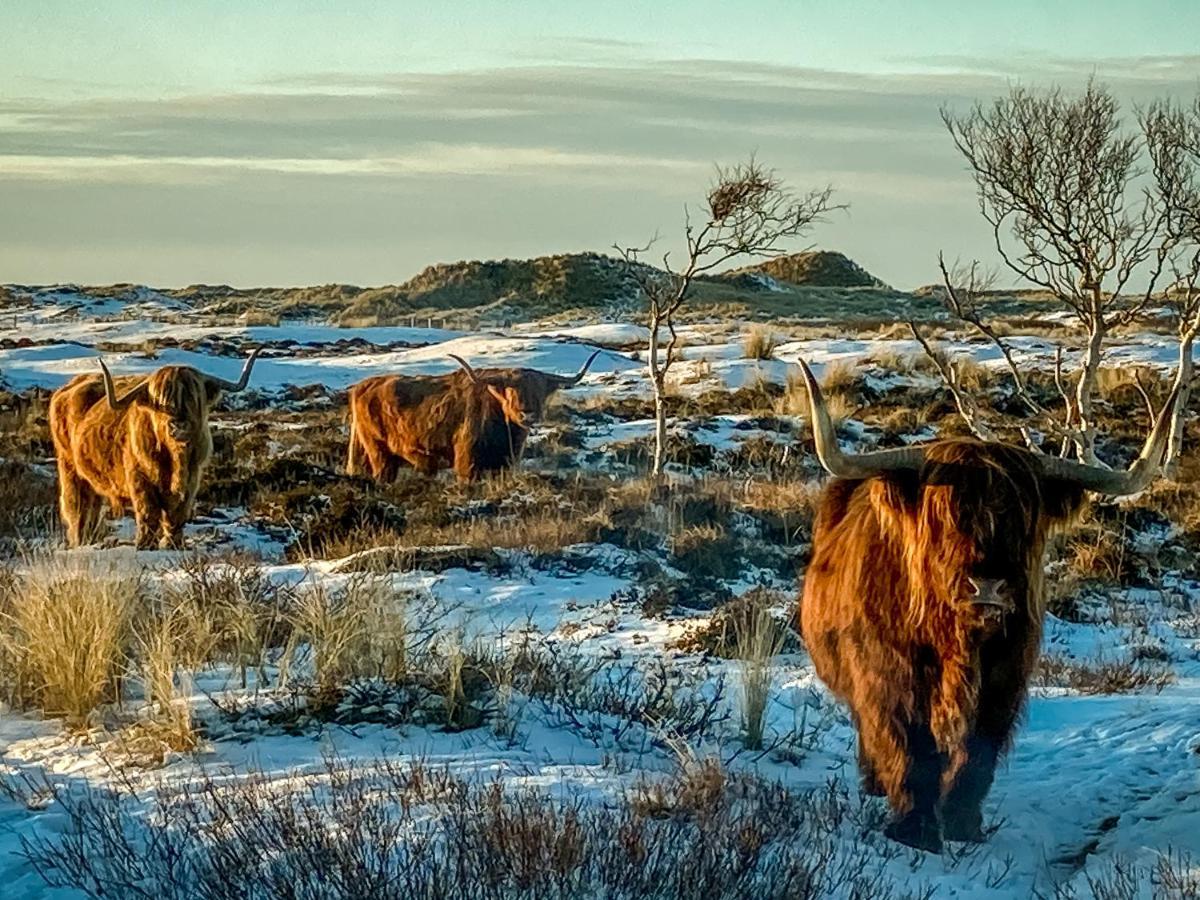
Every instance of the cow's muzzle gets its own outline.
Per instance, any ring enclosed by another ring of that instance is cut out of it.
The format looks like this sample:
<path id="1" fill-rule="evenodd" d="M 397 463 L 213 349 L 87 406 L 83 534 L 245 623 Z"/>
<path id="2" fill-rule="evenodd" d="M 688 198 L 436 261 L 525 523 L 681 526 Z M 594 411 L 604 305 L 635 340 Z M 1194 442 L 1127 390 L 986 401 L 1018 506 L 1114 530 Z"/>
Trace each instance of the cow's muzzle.
<path id="1" fill-rule="evenodd" d="M 1011 613 L 1016 610 L 1016 604 L 1010 587 L 1006 579 L 986 578 L 968 578 L 969 603 L 986 613 L 1004 615 Z"/>

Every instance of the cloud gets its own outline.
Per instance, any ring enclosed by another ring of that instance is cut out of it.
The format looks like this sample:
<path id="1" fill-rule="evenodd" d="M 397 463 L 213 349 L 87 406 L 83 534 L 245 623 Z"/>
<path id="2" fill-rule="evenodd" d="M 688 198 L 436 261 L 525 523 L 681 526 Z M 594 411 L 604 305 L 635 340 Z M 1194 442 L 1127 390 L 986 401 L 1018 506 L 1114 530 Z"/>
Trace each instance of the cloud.
<path id="1" fill-rule="evenodd" d="M 936 253 L 989 255 L 988 235 L 978 220 L 972 186 L 937 116 L 941 104 L 957 107 L 1004 92 L 1010 80 L 1000 60 L 953 57 L 924 58 L 909 72 L 886 76 L 721 60 L 656 61 L 638 58 L 638 47 L 596 47 L 596 65 L 524 65 L 488 70 L 370 76 L 331 72 L 265 83 L 254 90 L 220 95 L 60 101 L 0 98 L 0 270 L 9 278 L 262 282 L 394 280 L 437 260 L 603 248 L 678 227 L 683 205 L 701 195 L 715 162 L 733 162 L 754 153 L 800 189 L 830 181 L 852 211 L 813 234 L 819 243 L 844 249 L 895 284 L 923 283 Z M 1195 57 L 1123 61 L 1096 66 L 1120 95 L 1136 100 L 1164 92 L 1195 93 Z M 1040 78 L 1063 70 L 1087 77 L 1083 62 L 1041 58 L 1035 63 L 1007 62 Z"/>
<path id="2" fill-rule="evenodd" d="M 99 155 L 95 156 L 13 155 L 4 156 L 0 179 L 35 179 L 116 183 L 141 181 L 169 183 L 175 180 L 194 181 L 196 175 L 270 172 L 280 174 L 346 177 L 537 175 L 560 173 L 572 176 L 581 171 L 607 170 L 635 165 L 643 169 L 697 172 L 697 163 L 688 160 L 654 159 L 614 154 L 578 153 L 538 147 L 507 147 L 502 150 L 486 146 L 426 144 L 403 156 L 345 157 L 240 157 Z"/>

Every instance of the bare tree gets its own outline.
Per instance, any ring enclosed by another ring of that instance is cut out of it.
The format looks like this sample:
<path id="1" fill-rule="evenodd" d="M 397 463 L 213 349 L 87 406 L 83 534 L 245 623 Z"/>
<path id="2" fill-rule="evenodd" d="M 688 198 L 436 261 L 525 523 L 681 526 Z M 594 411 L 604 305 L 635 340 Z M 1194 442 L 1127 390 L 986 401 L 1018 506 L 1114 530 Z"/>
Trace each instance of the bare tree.
<path id="1" fill-rule="evenodd" d="M 1166 455 L 1165 472 L 1170 477 L 1177 477 L 1185 423 L 1194 376 L 1193 349 L 1200 327 L 1200 162 L 1200 96 L 1186 109 L 1168 100 L 1156 101 L 1139 115 L 1152 164 L 1155 188 L 1162 199 L 1166 240 L 1171 250 L 1169 261 L 1171 280 L 1163 296 L 1164 305 L 1173 313 L 1179 342 L 1177 377 L 1180 393 Z"/>
<path id="2" fill-rule="evenodd" d="M 1041 94 L 1018 86 L 988 106 L 978 104 L 963 117 L 943 108 L 942 118 L 975 178 L 980 212 L 993 228 L 995 246 L 1004 264 L 1023 279 L 1048 291 L 1071 311 L 1088 334 L 1065 427 L 1069 432 L 1070 447 L 1080 460 L 1096 465 L 1093 401 L 1105 337 L 1115 328 L 1133 321 L 1151 299 L 1174 245 L 1166 230 L 1167 212 L 1162 193 L 1145 180 L 1144 156 L 1150 136 L 1125 129 L 1117 101 L 1106 88 L 1091 81 L 1080 96 L 1067 96 L 1059 88 Z M 1137 273 L 1145 288 L 1130 294 L 1130 281 Z"/>
<path id="3" fill-rule="evenodd" d="M 696 223 L 689 210 L 685 210 L 686 257 L 681 267 L 673 268 L 669 253 L 662 255 L 662 271 L 645 264 L 644 260 L 655 241 L 639 248 L 615 247 L 646 300 L 648 320 L 648 372 L 654 390 L 656 424 L 653 475 L 661 475 L 665 459 L 666 435 L 666 377 L 679 352 L 676 316 L 692 294 L 696 279 L 734 260 L 749 257 L 768 258 L 784 254 L 786 241 L 804 234 L 834 208 L 831 186 L 796 195 L 775 173 L 752 158 L 747 162 L 726 168 L 719 166 L 704 201 L 702 222 Z"/>

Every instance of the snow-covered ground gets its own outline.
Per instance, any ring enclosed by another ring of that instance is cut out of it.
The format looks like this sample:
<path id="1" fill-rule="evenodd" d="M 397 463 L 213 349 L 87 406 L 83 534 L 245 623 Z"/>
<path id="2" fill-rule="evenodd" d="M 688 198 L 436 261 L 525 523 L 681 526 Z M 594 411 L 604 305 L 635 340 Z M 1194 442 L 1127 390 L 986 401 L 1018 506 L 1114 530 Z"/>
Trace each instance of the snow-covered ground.
<path id="1" fill-rule="evenodd" d="M 1181 604 L 1159 610 L 1156 599 L 1132 594 L 1122 599 L 1148 611 L 1152 625 L 1135 637 L 1128 626 L 1048 621 L 1046 651 L 1082 660 L 1111 659 L 1150 637 L 1175 680 L 1160 691 L 1089 697 L 1061 687 L 1035 688 L 1027 716 L 988 799 L 985 819 L 996 829 L 982 847 L 941 856 L 894 851 L 875 829 L 843 828 L 839 840 L 865 843 L 894 878 L 939 899 L 1054 896 L 1055 885 L 1072 884 L 1081 898 L 1092 896 L 1087 880 L 1124 858 L 1145 866 L 1167 852 L 1200 854 L 1200 632 L 1187 628 L 1200 597 L 1184 582 Z M 260 771 L 279 781 L 322 770 L 326 759 L 412 758 L 448 767 L 467 778 L 537 786 L 604 804 L 628 787 L 632 773 L 659 777 L 677 765 L 677 753 L 648 735 L 625 741 L 603 723 L 590 733 L 566 722 L 551 705 L 527 702 L 517 715 L 516 739 L 484 727 L 455 733 L 417 725 L 331 724 L 297 735 L 274 730 L 252 735 L 229 727 L 212 702 L 240 692 L 228 671 L 199 672 L 191 702 L 209 734 L 200 752 L 175 757 L 160 771 L 116 770 L 97 741 L 67 733 L 55 722 L 0 709 L 0 761 L 10 777 L 35 783 L 45 778 L 67 790 L 120 785 L 133 791 L 129 804 L 150 820 L 155 814 L 152 787 L 165 778 L 178 785 L 212 773 Z M 226 378 L 236 378 L 247 348 L 266 341 L 272 347 L 256 366 L 251 388 L 269 395 L 291 385 L 342 389 L 372 373 L 438 373 L 456 366 L 447 354 L 459 354 L 476 366 L 528 366 L 566 374 L 577 371 L 595 347 L 624 348 L 645 333 L 635 326 L 607 325 L 472 335 L 420 328 L 340 329 L 312 323 L 240 328 L 122 318 L 149 304 L 172 313 L 169 298 L 138 297 L 64 315 L 51 296 L 25 310 L 0 317 L 0 381 L 7 389 L 54 388 L 79 372 L 95 372 L 98 343 L 114 372 L 146 372 L 169 362 L 192 365 Z M 638 580 L 629 554 L 607 544 L 577 548 L 594 561 L 587 571 L 537 569 L 516 553 L 504 574 L 456 568 L 390 574 L 393 587 L 423 598 L 428 608 L 476 642 L 495 642 L 522 629 L 596 659 L 665 660 L 709 690 L 722 678 L 736 687 L 739 664 L 676 651 L 667 646 L 708 614 L 653 618 L 626 597 Z M 721 758 L 732 770 L 754 773 L 799 790 L 823 790 L 832 779 L 854 802 L 881 813 L 881 801 L 857 797 L 853 731 L 847 716 L 824 692 L 803 652 L 777 657 L 767 727 L 789 752 L 739 753 L 737 687 L 721 700 L 729 720 L 694 749 Z M 685 354 L 673 377 L 686 391 L 786 383 L 800 357 L 817 368 L 886 353 L 915 354 L 915 342 L 847 339 L 781 343 L 772 360 L 747 360 L 737 336 L 709 330 L 685 334 Z M 21 854 L 22 840 L 60 836 L 71 825 L 61 802 L 42 797 L 28 806 L 0 796 L 0 897 L 75 899 L 77 891 L 48 888 Z M 279 544 L 252 529 L 233 510 L 227 518 L 189 525 L 189 539 L 249 548 L 265 558 L 261 571 L 274 583 L 335 589 L 350 578 L 333 562 L 284 563 Z M 647 394 L 641 359 L 626 349 L 605 349 L 573 396 Z M 750 438 L 780 439 L 745 416 L 716 416 L 689 433 L 722 452 Z M 1175 353 L 1167 339 L 1150 334 L 1123 339 L 1109 350 L 1109 364 L 1170 367 Z M 148 568 L 152 578 L 176 578 L 179 556 L 167 553 L 135 554 L 126 548 L 67 553 Z M 648 420 L 601 425 L 584 437 L 584 452 L 648 436 Z M 1042 338 L 1013 338 L 1021 365 L 1052 366 L 1054 346 Z M 959 340 L 951 349 L 990 367 L 1004 364 L 993 347 Z M 146 357 L 140 345 L 169 338 L 193 348 L 165 347 Z M 234 342 L 215 355 L 213 341 Z M 366 342 L 347 354 L 344 341 Z"/>
<path id="2" fill-rule="evenodd" d="M 248 327 L 84 318 L 69 323 L 33 321 L 0 315 L 0 379 L 12 389 L 55 388 L 79 373 L 94 373 L 101 354 L 115 374 L 148 372 L 164 364 L 192 365 L 226 378 L 236 378 L 242 362 L 236 355 L 214 355 L 213 342 L 221 342 L 223 354 L 242 352 L 262 343 L 271 346 L 257 364 L 251 388 L 268 394 L 290 386 L 322 385 L 338 391 L 367 376 L 384 373 L 433 375 L 456 367 L 449 354 L 459 355 L 475 366 L 525 366 L 564 374 L 576 372 L 594 349 L 605 347 L 576 393 L 649 393 L 640 351 L 625 349 L 646 332 L 641 326 L 601 325 L 559 329 L 519 328 L 510 333 L 489 332 L 470 335 L 438 329 L 397 327 L 349 328 L 297 323 Z M 737 328 L 724 335 L 709 328 L 681 328 L 682 357 L 671 373 L 671 382 L 686 392 L 751 387 L 760 383 L 785 384 L 801 357 L 820 375 L 828 364 L 856 364 L 882 354 L 917 357 L 921 349 L 911 339 L 837 339 L 780 342 L 770 360 L 747 359 Z M 1146 366 L 1164 371 L 1174 369 L 1178 352 L 1168 336 L 1148 333 L 1111 341 L 1104 361 L 1113 367 Z M 1045 338 L 1016 336 L 1007 339 L 1020 367 L 1054 369 L 1056 345 Z M 1006 365 L 998 349 L 989 343 L 956 339 L 940 343 L 952 356 L 969 358 L 988 368 L 1002 368 Z M 167 346 L 146 353 L 147 343 L 166 340 L 197 349 Z M 1069 367 L 1079 350 L 1067 348 L 1063 364 Z"/>

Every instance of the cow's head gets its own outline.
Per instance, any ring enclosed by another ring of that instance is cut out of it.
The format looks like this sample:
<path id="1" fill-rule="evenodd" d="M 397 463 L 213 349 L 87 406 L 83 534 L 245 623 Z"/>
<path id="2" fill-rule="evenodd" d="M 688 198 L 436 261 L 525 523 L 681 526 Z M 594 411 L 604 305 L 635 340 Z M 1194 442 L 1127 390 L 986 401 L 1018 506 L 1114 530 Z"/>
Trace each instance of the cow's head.
<path id="1" fill-rule="evenodd" d="M 237 392 L 245 388 L 261 348 L 254 351 L 247 361 L 237 383 L 204 374 L 189 366 L 170 365 L 162 367 L 119 396 L 110 372 L 102 359 L 100 360 L 107 404 L 113 411 L 121 411 L 138 405 L 152 410 L 162 418 L 166 434 L 170 439 L 182 443 L 190 442 L 206 422 L 208 411 L 216 401 L 222 391 Z"/>
<path id="2" fill-rule="evenodd" d="M 511 426 L 522 429 L 528 429 L 526 405 L 519 386 L 512 384 L 497 384 L 481 378 L 465 360 L 455 354 L 449 354 L 460 366 L 466 374 L 474 389 L 483 391 L 496 401 L 505 420 Z"/>
<path id="3" fill-rule="evenodd" d="M 490 395 L 496 400 L 507 423 L 522 429 L 528 428 L 526 411 L 518 388 L 511 386 L 498 386 L 490 384 L 483 385 Z"/>
<path id="4" fill-rule="evenodd" d="M 1037 453 L 1012 445 L 968 439 L 948 439 L 911 447 L 854 454 L 842 452 L 818 384 L 806 364 L 800 363 L 809 394 L 812 428 L 818 459 L 829 473 L 840 478 L 867 481 L 868 496 L 881 524 L 903 546 L 912 585 L 925 587 L 924 593 L 994 613 L 1039 600 L 1043 550 L 1049 530 L 1076 515 L 1087 491 L 1110 496 L 1133 494 L 1147 487 L 1159 471 L 1178 394 L 1174 389 L 1155 422 L 1138 458 L 1127 470 L 1113 470 Z"/>
<path id="5" fill-rule="evenodd" d="M 580 382 L 602 350 L 598 349 L 592 353 L 578 372 L 570 376 L 564 376 L 531 369 L 517 369 L 513 383 L 520 394 L 523 407 L 529 415 L 535 418 L 541 418 L 547 401 L 555 392 L 575 386 Z"/>

